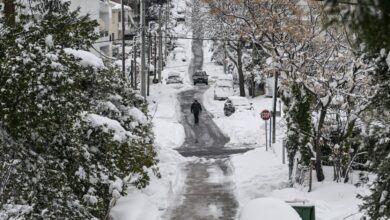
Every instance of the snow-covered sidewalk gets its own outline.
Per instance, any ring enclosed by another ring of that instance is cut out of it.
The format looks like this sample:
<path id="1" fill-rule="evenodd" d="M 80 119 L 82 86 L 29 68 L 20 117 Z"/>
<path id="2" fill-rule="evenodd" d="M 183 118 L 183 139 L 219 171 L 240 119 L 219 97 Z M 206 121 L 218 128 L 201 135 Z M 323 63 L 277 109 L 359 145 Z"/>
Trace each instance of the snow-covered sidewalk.
<path id="1" fill-rule="evenodd" d="M 352 184 L 336 183 L 331 181 L 332 177 L 331 168 L 324 167 L 327 181 L 319 183 L 314 180 L 312 192 L 308 193 L 306 187 L 296 188 L 290 188 L 289 185 L 287 164 L 282 164 L 282 141 L 286 133 L 284 120 L 277 117 L 277 127 L 276 142 L 268 152 L 265 148 L 265 125 L 264 121 L 260 119 L 259 114 L 263 109 L 272 109 L 272 99 L 260 96 L 253 99 L 249 97 L 248 100 L 253 103 L 254 110 L 235 113 L 229 117 L 224 116 L 223 111 L 224 101 L 213 100 L 214 90 L 212 82 L 210 88 L 205 93 L 203 99 L 205 108 L 213 114 L 215 122 L 220 128 L 230 139 L 230 147 L 247 145 L 257 148 L 241 155 L 233 155 L 231 159 L 234 170 L 236 189 L 236 195 L 241 208 L 248 204 L 252 199 L 267 197 L 274 197 L 286 201 L 304 201 L 315 205 L 317 220 L 356 220 L 360 218 L 358 207 L 361 201 L 355 197 L 359 193 L 367 193 L 366 188 L 357 188 Z M 218 76 L 223 74 L 223 67 L 217 65 L 210 61 L 211 53 L 205 53 L 205 63 L 204 68 L 210 76 L 211 79 L 216 79 Z M 209 45 L 205 45 L 204 51 L 208 51 Z"/>

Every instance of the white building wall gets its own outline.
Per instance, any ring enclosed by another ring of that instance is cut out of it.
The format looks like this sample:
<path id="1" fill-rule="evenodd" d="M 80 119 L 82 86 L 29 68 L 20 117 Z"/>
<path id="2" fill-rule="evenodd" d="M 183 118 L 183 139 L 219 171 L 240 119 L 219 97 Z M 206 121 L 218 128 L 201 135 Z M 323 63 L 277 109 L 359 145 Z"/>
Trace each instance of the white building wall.
<path id="1" fill-rule="evenodd" d="M 91 48 L 91 52 L 98 56 L 105 57 L 99 53 L 103 53 L 106 56 L 111 57 L 112 53 L 112 44 L 109 37 L 109 32 L 111 21 L 111 10 L 107 0 L 71 0 L 71 10 L 75 10 L 80 7 L 80 14 L 84 15 L 89 14 L 91 19 L 96 20 L 100 25 L 96 28 L 96 32 L 101 36 L 97 41 L 98 42 L 92 46 L 100 52 L 98 52 Z"/>

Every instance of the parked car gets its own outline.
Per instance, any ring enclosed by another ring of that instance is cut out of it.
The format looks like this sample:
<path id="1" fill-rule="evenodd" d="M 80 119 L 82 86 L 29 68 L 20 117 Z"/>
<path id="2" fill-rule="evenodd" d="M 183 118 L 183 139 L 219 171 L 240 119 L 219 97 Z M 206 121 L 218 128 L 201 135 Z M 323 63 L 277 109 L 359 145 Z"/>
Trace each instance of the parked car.
<path id="1" fill-rule="evenodd" d="M 178 72 L 170 72 L 169 71 L 168 76 L 166 80 L 166 84 L 182 84 L 183 82 L 183 78 L 182 78 L 180 73 Z"/>
<path id="2" fill-rule="evenodd" d="M 214 99 L 217 100 L 224 100 L 233 95 L 234 90 L 233 89 L 233 80 L 231 76 L 232 75 L 223 75 L 219 77 L 218 77 L 215 84 L 214 91 Z"/>
<path id="3" fill-rule="evenodd" d="M 186 53 L 183 47 L 176 47 L 175 49 L 174 47 L 173 54 L 173 59 L 176 60 L 181 60 L 182 62 L 186 62 L 187 60 Z"/>
<path id="4" fill-rule="evenodd" d="M 224 105 L 224 114 L 225 116 L 229 116 L 238 111 L 253 110 L 253 106 L 252 105 L 247 98 L 238 96 L 231 96 L 227 98 Z"/>
<path id="5" fill-rule="evenodd" d="M 196 70 L 192 77 L 194 85 L 196 85 L 198 83 L 206 83 L 204 84 L 208 85 L 208 76 L 206 72 L 206 71 L 197 70 L 197 72 Z"/>

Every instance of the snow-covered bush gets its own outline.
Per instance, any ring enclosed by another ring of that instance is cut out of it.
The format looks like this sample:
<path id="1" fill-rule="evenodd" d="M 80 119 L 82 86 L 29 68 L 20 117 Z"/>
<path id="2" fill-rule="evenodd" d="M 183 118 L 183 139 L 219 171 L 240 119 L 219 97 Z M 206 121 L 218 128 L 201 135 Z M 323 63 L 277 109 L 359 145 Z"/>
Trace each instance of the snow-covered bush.
<path id="1" fill-rule="evenodd" d="M 0 33 L 0 181 L 0 219 L 57 219 L 65 217 L 69 219 L 104 219 L 118 197 L 125 194 L 127 185 L 132 184 L 139 188 L 146 187 L 152 170 L 158 176 L 150 122 L 147 116 L 147 106 L 143 98 L 130 89 L 130 85 L 121 78 L 120 72 L 85 50 L 97 37 L 94 31 L 97 23 L 86 17 L 80 17 L 77 12 L 68 12 L 70 1 L 40 1 L 30 10 L 34 15 L 21 15 L 14 26 L 4 26 Z"/>

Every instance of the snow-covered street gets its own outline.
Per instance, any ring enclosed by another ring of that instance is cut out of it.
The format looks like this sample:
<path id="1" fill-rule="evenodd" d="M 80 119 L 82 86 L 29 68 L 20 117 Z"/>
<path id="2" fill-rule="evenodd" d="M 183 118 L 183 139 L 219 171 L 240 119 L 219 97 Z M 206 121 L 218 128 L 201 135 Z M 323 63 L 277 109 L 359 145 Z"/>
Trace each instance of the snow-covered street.
<path id="1" fill-rule="evenodd" d="M 151 185 L 140 193 L 131 191 L 130 198 L 135 194 L 144 199 L 122 200 L 114 211 L 120 213 L 115 220 L 153 220 L 157 219 L 172 220 L 187 220 L 239 219 L 241 209 L 253 199 L 270 197 L 290 202 L 303 202 L 316 205 L 316 220 L 340 220 L 350 215 L 349 220 L 358 219 L 356 215 L 358 200 L 354 197 L 359 190 L 352 185 L 332 182 L 319 184 L 314 184 L 315 193 L 308 194 L 306 187 L 298 189 L 290 188 L 288 177 L 288 164 L 282 164 L 282 144 L 285 132 L 285 122 L 279 116 L 277 122 L 277 135 L 276 142 L 267 152 L 265 148 L 265 123 L 259 116 L 260 110 L 272 108 L 272 99 L 264 96 L 249 98 L 255 110 L 238 112 L 229 117 L 224 116 L 223 109 L 223 101 L 214 100 L 214 82 L 211 81 L 210 86 L 202 85 L 192 86 L 190 80 L 194 59 L 188 59 L 193 55 L 187 52 L 187 62 L 176 60 L 171 53 L 164 74 L 174 71 L 182 72 L 185 83 L 181 85 L 170 85 L 160 84 L 151 86 L 150 109 L 153 119 L 161 171 L 163 171 L 161 179 L 153 179 Z M 210 43 L 204 42 L 202 47 L 204 52 L 204 59 L 203 68 L 210 75 L 210 79 L 214 79 L 223 74 L 223 68 L 211 62 Z M 201 113 L 199 126 L 193 125 L 193 117 L 190 111 L 190 105 L 194 99 L 198 99 L 206 111 Z M 129 208 L 133 206 L 140 207 L 140 201 L 145 201 L 145 213 L 137 211 L 138 215 L 133 213 L 136 208 Z M 180 40 L 186 51 L 191 51 L 191 40 Z M 222 137 L 218 130 L 224 133 Z"/>
<path id="2" fill-rule="evenodd" d="M 0 0 L 0 220 L 49 220 L 53 219 L 110 220 L 390 220 L 390 36 L 390 2 L 361 0 L 322 0 L 318 1 L 270 0 Z"/>

